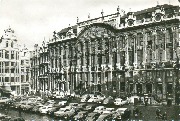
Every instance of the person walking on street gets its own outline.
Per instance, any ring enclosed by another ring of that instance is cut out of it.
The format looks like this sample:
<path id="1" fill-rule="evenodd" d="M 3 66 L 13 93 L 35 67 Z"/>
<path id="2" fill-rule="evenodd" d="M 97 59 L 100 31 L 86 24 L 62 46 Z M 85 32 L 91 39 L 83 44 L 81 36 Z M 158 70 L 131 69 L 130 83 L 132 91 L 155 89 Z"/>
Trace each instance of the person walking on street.
<path id="1" fill-rule="evenodd" d="M 165 112 L 162 117 L 163 120 L 166 121 L 167 119 L 167 113 Z"/>
<path id="2" fill-rule="evenodd" d="M 18 109 L 19 113 L 19 117 L 21 117 L 21 105 L 19 105 Z"/>

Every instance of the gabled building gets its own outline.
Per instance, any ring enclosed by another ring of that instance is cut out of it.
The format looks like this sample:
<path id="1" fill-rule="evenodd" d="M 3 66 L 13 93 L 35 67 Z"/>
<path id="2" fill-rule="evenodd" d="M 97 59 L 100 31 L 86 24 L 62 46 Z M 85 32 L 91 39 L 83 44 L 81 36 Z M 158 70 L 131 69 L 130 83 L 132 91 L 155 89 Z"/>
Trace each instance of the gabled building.
<path id="1" fill-rule="evenodd" d="M 14 30 L 13 30 L 9 27 L 8 29 L 4 30 L 4 35 L 1 37 L 0 42 L 0 86 L 2 89 L 3 90 L 1 94 L 3 93 L 3 91 L 11 92 L 11 94 L 15 95 L 19 95 L 27 93 L 29 90 L 29 63 L 30 57 L 28 57 L 28 54 L 29 52 L 27 48 L 22 48 L 24 49 L 20 50 L 20 46 L 15 34 Z"/>

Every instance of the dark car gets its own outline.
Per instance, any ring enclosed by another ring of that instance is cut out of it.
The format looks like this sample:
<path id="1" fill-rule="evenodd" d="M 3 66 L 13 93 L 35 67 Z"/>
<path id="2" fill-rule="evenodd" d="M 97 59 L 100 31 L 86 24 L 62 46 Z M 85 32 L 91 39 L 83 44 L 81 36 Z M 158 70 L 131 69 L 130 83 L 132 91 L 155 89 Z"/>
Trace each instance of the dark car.
<path id="1" fill-rule="evenodd" d="M 89 113 L 85 120 L 88 121 L 96 121 L 100 114 L 96 112 L 92 112 L 90 113 Z"/>
<path id="2" fill-rule="evenodd" d="M 89 104 L 83 109 L 86 111 L 90 112 L 94 111 L 94 109 L 98 106 L 95 104 Z"/>
<path id="3" fill-rule="evenodd" d="M 108 97 L 103 100 L 103 104 L 108 105 L 114 105 L 114 101 L 113 97 L 110 96 Z"/>
<path id="4" fill-rule="evenodd" d="M 33 107 L 34 109 L 35 104 L 31 103 L 27 104 L 26 104 L 24 108 L 25 111 L 32 111 Z"/>
<path id="5" fill-rule="evenodd" d="M 79 112 L 78 113 L 78 114 L 74 116 L 74 120 L 79 120 L 77 121 L 84 120 L 88 113 L 87 111 L 81 111 Z"/>

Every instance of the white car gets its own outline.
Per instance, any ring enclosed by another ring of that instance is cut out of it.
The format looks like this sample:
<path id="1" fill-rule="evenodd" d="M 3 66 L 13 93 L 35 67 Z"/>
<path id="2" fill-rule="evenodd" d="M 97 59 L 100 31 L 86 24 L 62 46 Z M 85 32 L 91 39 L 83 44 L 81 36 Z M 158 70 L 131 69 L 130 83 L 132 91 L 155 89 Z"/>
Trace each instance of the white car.
<path id="1" fill-rule="evenodd" d="M 0 103 L 5 103 L 10 100 L 9 98 L 5 97 L 0 97 Z"/>
<path id="2" fill-rule="evenodd" d="M 104 99 L 105 98 L 98 95 L 95 95 L 91 97 L 88 101 L 89 102 L 96 102 L 101 103 Z"/>
<path id="3" fill-rule="evenodd" d="M 52 109 L 54 107 L 52 106 L 44 106 L 38 110 L 41 112 L 39 113 L 43 114 L 47 114 L 48 110 Z"/>
<path id="4" fill-rule="evenodd" d="M 115 111 L 115 109 L 113 108 L 106 108 L 98 118 L 97 121 L 104 121 L 106 117 L 107 118 L 109 116 L 111 116 Z"/>
<path id="5" fill-rule="evenodd" d="M 116 98 L 114 104 L 116 105 L 120 105 L 120 106 L 124 105 L 128 103 L 128 100 L 124 100 L 120 98 Z"/>
<path id="6" fill-rule="evenodd" d="M 71 107 L 73 106 L 67 106 L 64 108 L 60 108 L 59 111 L 54 112 L 54 115 L 59 117 L 63 117 L 64 116 L 68 113 L 72 112 L 73 114 L 75 112 L 74 108 Z"/>
<path id="7" fill-rule="evenodd" d="M 93 95 L 94 94 L 86 94 L 81 97 L 81 101 L 79 102 L 85 102 L 89 100 Z"/>
<path id="8" fill-rule="evenodd" d="M 132 104 L 134 104 L 135 100 L 139 100 L 141 98 L 138 96 L 132 96 L 128 98 L 128 102 Z"/>
<path id="9" fill-rule="evenodd" d="M 105 107 L 103 106 L 99 106 L 95 108 L 93 112 L 96 112 L 101 114 L 105 109 Z"/>

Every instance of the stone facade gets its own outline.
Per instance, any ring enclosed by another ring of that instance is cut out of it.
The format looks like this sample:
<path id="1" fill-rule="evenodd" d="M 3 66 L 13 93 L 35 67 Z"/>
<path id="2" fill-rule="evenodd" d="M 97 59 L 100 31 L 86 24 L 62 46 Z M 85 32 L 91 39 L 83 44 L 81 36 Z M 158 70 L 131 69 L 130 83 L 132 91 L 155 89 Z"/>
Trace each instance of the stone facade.
<path id="1" fill-rule="evenodd" d="M 21 55 L 20 46 L 18 43 L 18 41 L 16 38 L 14 31 L 10 28 L 9 28 L 5 30 L 4 29 L 4 34 L 1 38 L 0 41 L 0 87 L 10 87 L 8 88 L 11 92 L 12 90 L 12 94 L 19 95 L 21 95 L 21 82 L 24 81 L 25 80 L 21 80 L 21 74 L 22 76 L 21 69 L 24 68 L 24 65 L 21 65 L 21 56 L 23 60 L 23 58 Z M 30 56 L 29 58 L 27 58 L 25 59 L 30 60 Z M 30 89 L 26 90 L 29 91 L 29 90 Z M 27 49 L 26 52 L 28 51 Z M 28 81 L 29 83 L 29 78 Z"/>
<path id="2" fill-rule="evenodd" d="M 90 92 L 94 93 L 98 92 L 116 97 L 118 96 L 137 95 L 142 95 L 147 94 L 157 99 L 169 99 L 175 101 L 175 91 L 177 83 L 179 80 L 179 59 L 180 53 L 179 46 L 180 48 L 179 37 L 179 6 L 166 5 L 158 5 L 152 8 L 149 8 L 141 11 L 124 13 L 120 13 L 118 8 L 115 14 L 104 16 L 103 11 L 101 17 L 87 20 L 80 23 L 77 19 L 77 24 L 64 29 L 54 34 L 53 38 L 47 43 L 47 49 L 44 53 L 47 57 L 47 63 L 40 62 L 39 65 L 42 64 L 46 73 L 43 77 L 43 79 L 37 79 L 41 77 L 39 68 L 37 65 L 37 73 L 32 70 L 32 74 L 36 74 L 32 77 L 36 79 L 36 90 L 42 87 L 44 92 L 47 87 L 51 91 L 57 90 L 72 93 L 78 93 L 82 94 L 86 92 Z M 33 63 L 32 68 L 33 69 L 37 63 Z M 34 53 L 41 50 L 39 49 L 34 50 Z M 32 62 L 39 61 L 38 58 Z M 32 59 L 36 57 L 37 56 L 33 56 Z"/>

